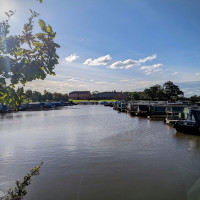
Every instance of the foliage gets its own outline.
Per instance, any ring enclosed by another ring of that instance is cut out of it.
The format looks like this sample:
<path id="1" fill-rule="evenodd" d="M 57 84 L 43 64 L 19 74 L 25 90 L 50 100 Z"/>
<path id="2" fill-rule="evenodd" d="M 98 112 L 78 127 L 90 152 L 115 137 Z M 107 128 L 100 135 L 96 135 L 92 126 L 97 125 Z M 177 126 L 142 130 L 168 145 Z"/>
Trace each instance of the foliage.
<path id="1" fill-rule="evenodd" d="M 12 108 L 16 108 L 17 109 L 16 105 L 20 105 L 23 101 L 24 94 L 24 90 L 21 86 L 21 88 L 17 88 L 16 91 L 14 88 L 10 87 L 1 87 L 0 85 L 0 97 L 4 98 L 3 99 L 3 103 L 7 104 L 5 105 L 10 105 Z M 2 102 L 1 100 L 0 103 Z"/>
<path id="2" fill-rule="evenodd" d="M 164 82 L 163 86 L 157 84 L 153 86 L 149 87 L 151 88 L 147 88 L 142 92 L 132 92 L 131 95 L 131 99 L 134 100 L 143 100 L 141 99 L 148 100 L 171 100 L 174 98 L 178 98 L 179 96 L 183 96 L 184 93 L 180 90 L 178 86 L 174 85 L 173 82 L 169 81 L 165 83 Z"/>
<path id="3" fill-rule="evenodd" d="M 41 102 L 43 100 L 42 95 L 41 93 L 37 91 L 33 91 L 32 94 L 32 101 L 35 102 Z"/>
<path id="4" fill-rule="evenodd" d="M 31 178 L 34 176 L 39 175 L 39 171 L 41 167 L 43 164 L 43 162 L 41 162 L 39 166 L 36 167 L 29 171 L 31 172 L 29 173 L 28 174 L 24 176 L 23 180 L 19 181 L 16 181 L 16 187 L 13 189 L 9 189 L 8 191 L 8 195 L 6 199 L 9 200 L 22 200 L 25 195 L 27 194 L 26 187 L 27 186 L 31 183 Z"/>
<path id="5" fill-rule="evenodd" d="M 68 94 L 63 94 L 55 92 L 53 93 L 50 92 L 45 90 L 44 93 L 45 94 L 42 94 L 38 91 L 27 90 L 25 93 L 25 95 L 24 99 L 26 99 L 29 103 L 30 101 L 37 102 L 54 101 L 61 101 L 59 100 L 67 101 L 68 99 Z"/>
<path id="6" fill-rule="evenodd" d="M 190 97 L 190 101 L 195 102 L 199 102 L 200 100 L 200 96 L 194 95 Z"/>
<path id="7" fill-rule="evenodd" d="M 27 23 L 24 24 L 23 30 L 21 35 L 9 35 L 9 27 L 10 29 L 9 21 L 14 13 L 13 11 L 6 12 L 7 19 L 1 22 L 0 23 L 0 103 L 4 103 L 8 105 L 18 105 L 19 100 L 16 100 L 17 93 L 14 89 L 16 84 L 20 83 L 24 85 L 28 82 L 38 79 L 45 79 L 47 75 L 56 75 L 53 71 L 57 63 L 58 65 L 58 56 L 55 50 L 61 46 L 57 45 L 54 41 L 56 34 L 53 30 L 51 26 L 46 24 L 43 20 L 39 19 L 38 22 L 41 31 L 35 34 L 33 33 L 34 21 L 35 18 L 38 18 L 39 14 L 31 10 L 30 9 L 31 15 L 29 18 Z M 17 97 L 21 99 L 21 96 Z"/>
<path id="8" fill-rule="evenodd" d="M 145 89 L 144 92 L 144 96 L 148 98 L 146 99 L 150 99 L 155 100 L 156 98 L 156 100 L 160 99 L 160 100 L 164 98 L 165 96 L 164 91 L 163 93 L 163 89 L 161 85 L 155 84 L 157 85 L 152 86 L 148 89 Z"/>
<path id="9" fill-rule="evenodd" d="M 165 83 L 164 82 L 163 89 L 164 93 L 168 99 L 172 99 L 172 97 L 175 97 L 176 98 L 180 95 L 184 95 L 184 94 L 179 88 L 177 85 L 173 84 L 173 82 L 169 81 Z"/>
<path id="10" fill-rule="evenodd" d="M 139 92 L 131 92 L 130 95 L 131 96 L 131 100 L 135 99 L 133 100 L 139 100 L 140 98 Z"/>
<path id="11" fill-rule="evenodd" d="M 33 96 L 32 91 L 33 90 L 27 90 L 25 94 L 25 98 L 29 101 L 28 102 L 32 99 L 32 94 Z"/>

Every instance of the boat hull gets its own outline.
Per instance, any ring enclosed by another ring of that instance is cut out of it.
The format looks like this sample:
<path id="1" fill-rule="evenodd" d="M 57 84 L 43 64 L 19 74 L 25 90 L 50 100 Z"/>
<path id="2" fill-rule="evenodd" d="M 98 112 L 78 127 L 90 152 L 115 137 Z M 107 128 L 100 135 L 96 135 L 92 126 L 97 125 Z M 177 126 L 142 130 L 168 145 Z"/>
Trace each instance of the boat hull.
<path id="1" fill-rule="evenodd" d="M 174 127 L 178 133 L 179 132 L 186 134 L 195 135 L 200 135 L 200 127 L 196 125 L 189 125 L 186 123 L 178 121 L 178 122 L 175 123 Z"/>

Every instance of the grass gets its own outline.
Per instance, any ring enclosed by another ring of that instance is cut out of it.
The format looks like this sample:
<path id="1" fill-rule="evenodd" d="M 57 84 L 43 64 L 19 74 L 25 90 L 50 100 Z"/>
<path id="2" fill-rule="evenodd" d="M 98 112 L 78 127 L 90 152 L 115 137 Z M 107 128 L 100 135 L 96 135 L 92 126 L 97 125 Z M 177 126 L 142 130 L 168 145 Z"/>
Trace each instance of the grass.
<path id="1" fill-rule="evenodd" d="M 114 102 L 118 100 L 75 100 L 69 99 L 69 101 L 73 101 L 74 103 L 83 102 L 102 102 L 100 101 Z"/>

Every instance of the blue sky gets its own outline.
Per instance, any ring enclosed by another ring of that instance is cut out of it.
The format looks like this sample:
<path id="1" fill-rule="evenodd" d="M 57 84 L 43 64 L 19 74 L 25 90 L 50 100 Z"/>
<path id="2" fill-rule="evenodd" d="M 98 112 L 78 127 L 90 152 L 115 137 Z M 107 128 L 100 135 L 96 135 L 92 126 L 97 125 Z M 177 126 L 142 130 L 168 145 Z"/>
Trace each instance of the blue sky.
<path id="1" fill-rule="evenodd" d="M 59 62 L 55 69 L 56 76 L 49 76 L 45 81 L 33 81 L 25 87 L 42 91 L 45 89 L 66 93 L 76 90 L 105 91 L 117 90 L 118 91 L 140 91 L 149 86 L 163 83 L 170 80 L 176 84 L 185 92 L 185 96 L 190 96 L 195 94 L 200 95 L 200 0 L 88 0 L 43 0 L 42 5 L 34 0 L 0 0 L 0 17 L 3 18 L 3 12 L 11 9 L 16 10 L 15 16 L 11 19 L 12 32 L 19 33 L 22 29 L 23 24 L 29 15 L 29 8 L 40 13 L 40 18 L 50 24 L 57 33 L 56 42 L 62 46 L 58 51 L 60 57 Z"/>

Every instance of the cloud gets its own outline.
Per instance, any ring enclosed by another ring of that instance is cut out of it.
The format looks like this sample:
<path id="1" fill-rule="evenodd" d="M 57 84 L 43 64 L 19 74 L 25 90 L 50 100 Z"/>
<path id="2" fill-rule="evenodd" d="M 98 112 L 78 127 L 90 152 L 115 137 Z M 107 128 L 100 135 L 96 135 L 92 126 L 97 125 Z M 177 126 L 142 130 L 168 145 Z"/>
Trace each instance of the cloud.
<path id="1" fill-rule="evenodd" d="M 104 56 L 103 56 L 93 60 L 93 59 L 90 58 L 86 60 L 83 64 L 88 65 L 96 66 L 103 65 L 105 66 L 106 65 L 112 60 L 111 56 L 109 54 Z"/>
<path id="2" fill-rule="evenodd" d="M 130 80 L 120 80 L 120 82 L 128 82 Z"/>
<path id="3" fill-rule="evenodd" d="M 131 68 L 135 66 L 139 66 L 143 63 L 148 62 L 146 61 L 151 61 L 155 59 L 156 59 L 157 55 L 156 57 L 156 54 L 151 55 L 153 56 L 149 56 L 145 58 L 137 60 L 128 59 L 124 61 L 119 61 L 115 62 L 108 67 L 112 69 L 116 69 L 118 68 L 123 69 L 123 68 L 127 69 Z"/>
<path id="4" fill-rule="evenodd" d="M 198 72 L 194 74 L 197 76 L 200 76 L 200 72 Z"/>
<path id="5" fill-rule="evenodd" d="M 164 65 L 162 64 L 154 64 L 150 66 L 141 66 L 140 69 L 144 70 L 146 75 L 148 75 L 154 72 L 163 71 L 159 68 Z"/>
<path id="6" fill-rule="evenodd" d="M 67 80 L 72 82 L 79 81 L 73 78 L 71 78 Z"/>
<path id="7" fill-rule="evenodd" d="M 96 81 L 98 82 L 94 82 L 97 84 L 106 84 L 106 81 Z"/>
<path id="8" fill-rule="evenodd" d="M 120 68 L 121 69 L 126 68 L 127 69 L 132 67 L 136 65 L 138 65 L 137 61 L 136 61 L 129 59 L 128 60 L 122 61 L 118 61 L 110 65 L 109 68 L 114 69 Z"/>
<path id="9" fill-rule="evenodd" d="M 145 58 L 141 59 L 140 58 L 138 62 L 140 63 L 144 63 L 148 61 L 151 61 L 157 58 L 157 55 L 155 54 L 151 55 L 153 56 L 149 56 Z"/>
<path id="10" fill-rule="evenodd" d="M 173 72 L 172 75 L 177 75 L 179 73 L 177 72 Z"/>
<path id="11" fill-rule="evenodd" d="M 66 57 L 65 56 L 65 61 L 70 62 L 72 62 L 78 59 L 80 57 L 75 54 L 71 54 L 70 56 Z"/>

